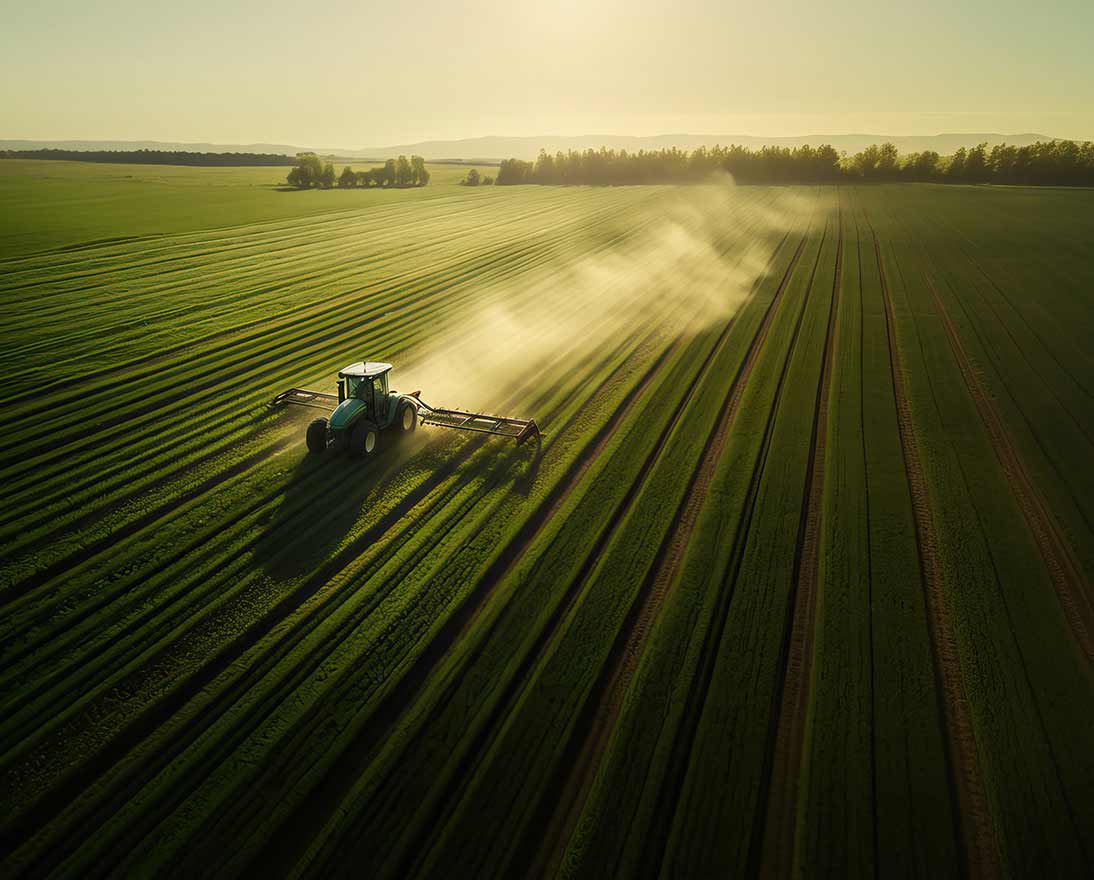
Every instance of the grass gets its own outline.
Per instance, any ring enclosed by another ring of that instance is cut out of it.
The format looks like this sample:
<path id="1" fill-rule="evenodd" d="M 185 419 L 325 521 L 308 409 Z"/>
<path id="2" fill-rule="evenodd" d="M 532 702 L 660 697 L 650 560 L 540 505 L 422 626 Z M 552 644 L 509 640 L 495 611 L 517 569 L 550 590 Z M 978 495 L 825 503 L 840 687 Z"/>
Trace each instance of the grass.
<path id="1" fill-rule="evenodd" d="M 1094 556 L 1089 465 L 1094 427 L 1094 362 L 1089 355 L 1092 196 L 1089 192 L 915 185 L 855 188 L 458 188 L 465 169 L 439 166 L 426 190 L 278 193 L 276 169 L 196 169 L 0 162 L 0 312 L 3 322 L 0 457 L 0 828 L 5 874 L 324 872 L 354 864 L 380 876 L 456 874 L 893 873 L 1090 873 L 1094 828 L 1090 663 L 1067 598 L 1093 602 Z M 268 411 L 266 401 L 290 384 L 330 389 L 338 367 L 366 356 L 395 362 L 394 384 L 436 402 L 534 416 L 546 433 L 538 449 L 427 429 L 368 464 L 305 454 L 302 433 L 311 412 Z"/>

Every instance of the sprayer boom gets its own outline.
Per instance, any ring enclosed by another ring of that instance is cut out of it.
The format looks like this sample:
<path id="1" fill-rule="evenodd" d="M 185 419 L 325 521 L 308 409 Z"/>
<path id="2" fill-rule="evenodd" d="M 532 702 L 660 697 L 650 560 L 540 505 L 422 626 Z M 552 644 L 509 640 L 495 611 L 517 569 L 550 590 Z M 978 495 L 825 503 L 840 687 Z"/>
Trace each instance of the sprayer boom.
<path id="1" fill-rule="evenodd" d="M 309 406 L 325 409 L 329 409 L 329 404 L 339 402 L 338 395 L 299 388 L 291 388 L 275 396 L 271 402 L 270 406 L 279 406 L 290 404 Z"/>
<path id="2" fill-rule="evenodd" d="M 415 393 L 414 397 L 419 400 L 419 417 L 422 425 L 432 425 L 460 430 L 491 434 L 513 438 L 519 444 L 532 436 L 539 437 L 541 433 L 534 419 L 524 419 L 433 407 L 420 400 Z"/>

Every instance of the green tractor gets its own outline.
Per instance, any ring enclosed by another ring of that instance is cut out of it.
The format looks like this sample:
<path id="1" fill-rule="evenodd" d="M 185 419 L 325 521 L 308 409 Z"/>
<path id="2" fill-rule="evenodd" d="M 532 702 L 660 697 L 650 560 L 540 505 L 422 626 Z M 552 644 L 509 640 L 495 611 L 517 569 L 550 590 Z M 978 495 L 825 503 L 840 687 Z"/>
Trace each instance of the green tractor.
<path id="1" fill-rule="evenodd" d="M 388 375 L 392 365 L 379 362 L 359 362 L 342 369 L 338 375 L 338 405 L 327 418 L 317 418 L 309 424 L 306 437 L 308 450 L 313 453 L 321 453 L 329 447 L 365 457 L 373 455 L 378 447 L 381 432 L 394 429 L 400 434 L 411 434 L 417 428 L 418 418 L 414 398 L 388 389 Z"/>
<path id="2" fill-rule="evenodd" d="M 538 440 L 541 435 L 534 418 L 529 420 L 433 407 L 422 401 L 417 390 L 406 395 L 388 388 L 388 374 L 392 367 L 389 363 L 364 361 L 353 364 L 338 372 L 338 395 L 293 387 L 275 397 L 271 405 L 293 404 L 325 408 L 336 401 L 337 405 L 327 418 L 315 418 L 307 428 L 306 441 L 309 452 L 320 453 L 330 448 L 363 457 L 374 456 L 385 431 L 407 436 L 414 432 L 419 424 L 497 435 L 515 439 L 518 445 L 533 436 Z"/>

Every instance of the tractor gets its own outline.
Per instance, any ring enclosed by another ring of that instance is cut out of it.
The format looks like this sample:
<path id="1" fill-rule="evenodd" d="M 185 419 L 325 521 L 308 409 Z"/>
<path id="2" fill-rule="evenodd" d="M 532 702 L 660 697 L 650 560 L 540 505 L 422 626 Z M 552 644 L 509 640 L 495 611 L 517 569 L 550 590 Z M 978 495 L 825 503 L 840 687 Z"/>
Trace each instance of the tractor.
<path id="1" fill-rule="evenodd" d="M 329 448 L 362 457 L 371 457 L 377 452 L 382 434 L 410 435 L 421 424 L 508 437 L 520 444 L 530 437 L 540 438 L 541 433 L 534 419 L 522 419 L 433 407 L 420 400 L 420 391 L 405 394 L 389 389 L 388 376 L 393 365 L 381 362 L 363 361 L 348 366 L 338 372 L 337 395 L 300 388 L 291 388 L 275 397 L 271 405 L 292 404 L 324 408 L 338 402 L 328 418 L 315 418 L 307 427 L 306 442 L 309 453 L 321 453 Z"/>

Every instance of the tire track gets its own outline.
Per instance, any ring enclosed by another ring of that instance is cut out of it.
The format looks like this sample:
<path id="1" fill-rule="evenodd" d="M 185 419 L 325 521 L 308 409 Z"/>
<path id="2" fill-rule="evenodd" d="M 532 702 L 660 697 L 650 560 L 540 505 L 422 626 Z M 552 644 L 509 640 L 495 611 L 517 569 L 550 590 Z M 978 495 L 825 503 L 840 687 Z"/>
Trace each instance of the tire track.
<path id="1" fill-rule="evenodd" d="M 924 275 L 943 323 L 950 346 L 997 458 L 1048 570 L 1073 636 L 1089 662 L 1094 660 L 1094 613 L 1089 602 L 1090 587 L 1047 502 L 1026 468 L 1014 440 L 982 379 L 982 372 L 965 348 L 932 279 Z"/>
<path id="2" fill-rule="evenodd" d="M 765 815 L 762 854 L 758 866 L 759 876 L 771 878 L 793 877 L 796 854 L 797 816 L 805 734 L 812 675 L 821 546 L 821 518 L 823 513 L 829 396 L 834 355 L 838 348 L 838 314 L 844 250 L 842 215 L 838 216 L 836 259 L 822 366 L 818 384 L 799 533 L 798 548 L 786 629 L 788 638 L 783 650 L 785 674 L 774 700 L 779 707 L 773 716 L 774 732 L 772 739 L 774 745 L 766 798 L 766 808 L 757 812 Z"/>
<path id="3" fill-rule="evenodd" d="M 907 375 L 896 337 L 896 319 L 877 232 L 866 218 L 872 238 L 884 303 L 891 371 L 901 444 L 916 527 L 916 541 L 920 564 L 940 709 L 947 731 L 948 774 L 954 801 L 958 806 L 959 841 L 963 854 L 966 875 L 970 877 L 1000 877 L 1003 873 L 990 810 L 979 761 L 974 725 L 963 682 L 956 628 L 945 592 L 944 579 L 939 558 L 939 543 L 931 510 L 928 479 L 920 458 L 912 408 L 906 385 Z"/>
<path id="4" fill-rule="evenodd" d="M 765 424 L 759 452 L 754 463 L 724 582 L 721 586 L 708 629 L 704 635 L 697 668 L 688 689 L 685 713 L 679 724 L 672 746 L 656 809 L 645 838 L 642 861 L 646 868 L 643 875 L 656 876 L 661 871 L 672 825 L 684 783 L 706 696 L 710 689 L 737 578 L 743 559 L 759 488 L 765 470 L 775 422 L 783 389 L 808 304 L 823 247 L 823 237 L 794 325 Z"/>
<path id="5" fill-rule="evenodd" d="M 552 876 L 559 866 L 585 804 L 648 639 L 684 557 L 746 387 L 786 289 L 805 248 L 806 238 L 802 237 L 736 374 L 730 383 L 717 420 L 691 476 L 689 492 L 683 497 L 674 517 L 674 525 L 664 537 L 654 561 L 634 601 L 592 692 L 584 705 L 559 765 L 560 771 L 543 794 L 540 807 L 521 846 L 523 864 L 530 866 L 531 875 Z"/>

